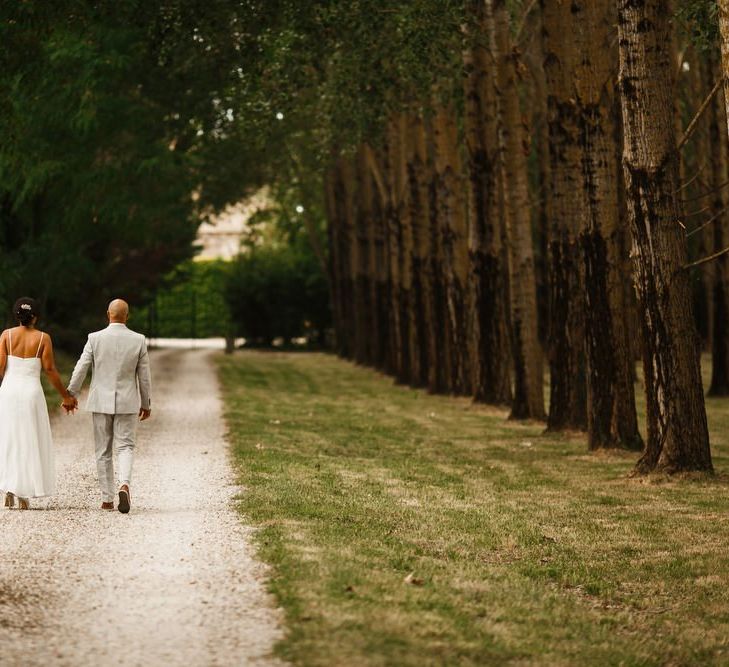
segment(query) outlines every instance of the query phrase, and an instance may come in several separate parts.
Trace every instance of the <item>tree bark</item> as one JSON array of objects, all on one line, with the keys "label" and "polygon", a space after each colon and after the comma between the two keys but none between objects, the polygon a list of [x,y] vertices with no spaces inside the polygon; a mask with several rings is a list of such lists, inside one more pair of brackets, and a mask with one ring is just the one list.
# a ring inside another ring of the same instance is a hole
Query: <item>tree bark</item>
[{"label": "tree bark", "polygon": [[358,321],[359,313],[356,306],[355,281],[357,262],[357,244],[355,214],[355,203],[356,180],[355,169],[352,159],[348,157],[343,157],[339,159],[337,187],[335,192],[340,221],[339,236],[340,247],[339,252],[340,259],[339,274],[342,285],[342,301],[343,331],[347,342],[345,356],[355,360],[361,327]]},{"label": "tree bark", "polygon": [[[548,262],[550,233],[551,194],[549,116],[547,98],[547,83],[545,74],[543,40],[536,37],[524,45],[523,59],[529,70],[528,86],[526,93],[529,99],[530,125],[535,143],[537,186],[533,190],[535,201],[536,232],[535,251],[535,269],[539,340],[543,349],[548,349],[550,299]],[[522,32],[529,31],[537,37],[543,34],[542,11],[532,11],[524,18],[525,24]]]},{"label": "tree bark", "polygon": [[542,0],[544,67],[547,83],[547,101],[549,116],[550,162],[550,180],[547,186],[551,193],[549,216],[550,224],[548,245],[550,312],[548,344],[550,371],[550,398],[547,426],[548,431],[567,429],[585,429],[587,425],[584,322],[583,267],[577,241],[583,204],[582,195],[580,128],[581,111],[575,89],[578,64],[583,55],[575,38],[564,39],[565,34],[574,35],[583,8],[578,0],[571,3]]},{"label": "tree bark", "polygon": [[490,36],[490,45],[495,57],[499,93],[498,106],[501,134],[501,164],[505,194],[506,227],[508,231],[510,312],[514,384],[511,417],[517,419],[544,419],[544,406],[542,368],[542,356],[538,338],[535,273],[527,174],[526,132],[522,120],[517,83],[516,54],[511,43],[508,9],[504,0],[486,0],[487,24]]},{"label": "tree bark", "polygon": [[425,132],[427,155],[428,181],[428,199],[430,216],[429,225],[430,246],[431,250],[430,261],[425,265],[429,276],[428,283],[431,287],[431,299],[433,314],[428,349],[429,366],[428,373],[428,390],[435,393],[443,393],[450,390],[451,367],[451,350],[448,344],[447,328],[448,310],[446,293],[442,237],[440,233],[439,210],[439,179],[435,161],[436,154],[434,124],[432,118],[425,118]]},{"label": "tree bark", "polygon": [[394,375],[399,383],[408,383],[410,379],[409,291],[411,280],[411,258],[412,238],[409,221],[409,212],[406,200],[406,176],[404,150],[405,132],[404,116],[397,114],[388,123],[387,149],[389,196],[389,209],[388,220],[390,260],[391,292],[392,296],[390,317],[393,349]]},{"label": "tree bark", "polygon": [[376,315],[373,307],[374,281],[372,261],[373,226],[375,222],[372,210],[372,179],[366,157],[366,148],[362,145],[357,152],[356,226],[357,246],[355,285],[355,307],[357,311],[357,332],[355,350],[355,359],[359,364],[374,365],[374,337],[376,333]]},{"label": "tree bark", "polygon": [[369,332],[371,324],[369,317],[369,291],[367,281],[368,255],[368,221],[365,215],[361,198],[362,189],[361,146],[356,155],[348,160],[345,202],[347,218],[350,222],[350,262],[349,271],[352,293],[352,357],[355,362],[363,365],[369,363],[369,341],[371,337]]},{"label": "tree bark", "polygon": [[386,221],[385,216],[387,195],[384,182],[378,187],[376,174],[381,176],[375,153],[369,145],[365,145],[362,156],[368,168],[369,178],[364,180],[365,196],[369,197],[370,205],[368,213],[371,217],[369,245],[369,256],[370,294],[372,325],[372,360],[375,367],[385,370],[387,363],[387,345],[389,338],[389,276]]},{"label": "tree bark", "polygon": [[[727,132],[726,110],[721,93],[713,99],[708,111],[709,117],[709,134],[710,176],[708,184],[710,209],[709,214],[712,221],[705,230],[710,241],[707,254],[716,253],[729,246],[729,217],[726,210],[729,205],[729,195],[725,186],[729,178],[729,136]],[[725,254],[720,256],[709,265],[702,266],[699,270],[709,267],[707,271],[711,287],[712,330],[711,335],[712,365],[711,381],[708,394],[712,396],[729,396],[729,257]],[[713,58],[708,61],[714,78],[720,74],[720,66]]]},{"label": "tree bark", "polygon": [[721,40],[721,56],[723,81],[724,97],[727,122],[729,128],[729,0],[717,0],[718,10],[718,17]]},{"label": "tree bark", "polygon": [[410,308],[411,356],[411,383],[417,386],[429,386],[429,365],[438,361],[431,358],[432,341],[435,313],[432,297],[431,273],[428,269],[428,264],[431,260],[430,209],[428,184],[427,152],[424,122],[422,116],[418,115],[410,118],[408,124],[408,180],[410,212],[409,216],[412,232],[412,279]]},{"label": "tree bark", "polygon": [[384,371],[398,379],[402,372],[402,351],[400,343],[401,338],[400,315],[400,228],[396,205],[392,197],[394,189],[392,182],[393,174],[392,162],[396,149],[392,144],[394,137],[388,124],[384,147],[379,154],[377,162],[381,167],[380,171],[384,182],[385,191],[382,195],[385,236],[385,248],[387,271],[387,339]]},{"label": "tree bark", "polygon": [[388,265],[390,269],[390,283],[389,320],[391,373],[399,383],[408,383],[410,378],[409,323],[407,306],[409,295],[406,285],[409,281],[409,263],[405,261],[407,256],[408,232],[407,208],[405,204],[405,172],[403,124],[401,114],[395,114],[388,123],[385,157],[386,162],[384,171],[387,180],[388,194],[386,211],[388,242]]},{"label": "tree bark", "polygon": [[[712,177],[710,131],[712,113],[710,107],[699,120],[692,144],[694,148],[692,168],[693,182],[681,191],[683,199],[688,197],[695,201],[701,200],[701,195],[711,189],[708,182]],[[713,343],[713,296],[712,291],[713,279],[713,263],[706,263],[699,268],[699,283],[697,287],[697,318],[702,341],[702,349],[711,351]],[[692,87],[691,94],[696,105],[703,99],[716,81],[717,72],[713,62],[707,62],[707,58],[694,56],[691,61],[691,77]],[[696,253],[699,258],[713,253],[713,232],[710,224],[698,233]],[[704,220],[709,220],[712,215],[707,215]]]},{"label": "tree bark", "polygon": [[399,379],[417,387],[421,383],[413,376],[418,374],[420,365],[418,332],[415,327],[417,318],[413,294],[415,251],[413,214],[419,215],[419,208],[413,204],[410,170],[413,149],[412,138],[412,130],[410,119],[402,112],[396,116],[397,132],[399,143],[396,186],[398,190],[398,212],[401,228],[401,310],[400,315],[403,340],[403,354],[407,357],[404,364],[406,373]]},{"label": "tree bark", "polygon": [[578,187],[583,198],[579,239],[584,264],[585,304],[585,343],[587,363],[588,417],[588,445],[590,449],[617,447],[639,450],[643,444],[639,431],[635,406],[633,358],[628,327],[629,315],[624,293],[626,253],[623,242],[627,229],[620,215],[619,182],[613,87],[617,65],[617,49],[615,45],[615,8],[612,0],[574,0],[575,41],[581,54],[574,75],[579,137],[582,155],[581,182]]},{"label": "tree bark", "polygon": [[673,105],[675,64],[672,55],[672,8],[669,0],[618,0],[618,38],[620,61],[619,85],[621,96],[624,133],[624,175],[626,183],[626,200],[633,237],[636,290],[639,296],[642,320],[648,440],[642,456],[636,466],[637,472],[700,470],[711,471],[712,466],[700,368],[699,345],[693,318],[688,271],[682,268],[686,263],[686,239],[677,192],[679,184]]},{"label": "tree bark", "polygon": [[341,256],[340,248],[341,224],[340,213],[337,201],[337,182],[339,177],[336,165],[331,165],[325,176],[325,206],[328,222],[329,268],[328,274],[332,304],[332,308],[335,337],[335,349],[338,355],[343,357],[347,356],[347,342],[344,328],[343,297],[343,282],[340,274]]},{"label": "tree bark", "polygon": [[470,297],[471,301],[469,330],[471,338],[470,362],[474,400],[492,404],[508,404],[511,400],[507,291],[502,212],[499,183],[500,173],[498,127],[494,73],[495,67],[483,38],[486,34],[484,6],[482,0],[472,0],[469,7],[476,32],[464,53],[465,79],[465,122],[470,186],[468,190],[469,217]]},{"label": "tree bark", "polygon": [[466,294],[469,266],[467,236],[467,224],[462,176],[463,172],[458,147],[458,133],[453,110],[445,107],[438,107],[433,123],[437,182],[438,219],[443,253],[444,283],[447,309],[446,341],[450,351],[451,373],[448,383],[451,391],[458,394],[470,393],[470,378],[468,368],[468,340],[465,327],[467,302]]}]

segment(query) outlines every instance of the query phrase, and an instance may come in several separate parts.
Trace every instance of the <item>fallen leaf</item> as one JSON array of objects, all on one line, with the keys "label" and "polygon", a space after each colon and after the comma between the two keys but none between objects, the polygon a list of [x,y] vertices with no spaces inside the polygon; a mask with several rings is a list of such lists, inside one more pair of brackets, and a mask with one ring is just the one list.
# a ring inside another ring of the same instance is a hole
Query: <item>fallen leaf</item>
[{"label": "fallen leaf", "polygon": [[404,583],[417,586],[422,586],[424,583],[424,579],[416,577],[414,572],[410,572],[404,579]]}]

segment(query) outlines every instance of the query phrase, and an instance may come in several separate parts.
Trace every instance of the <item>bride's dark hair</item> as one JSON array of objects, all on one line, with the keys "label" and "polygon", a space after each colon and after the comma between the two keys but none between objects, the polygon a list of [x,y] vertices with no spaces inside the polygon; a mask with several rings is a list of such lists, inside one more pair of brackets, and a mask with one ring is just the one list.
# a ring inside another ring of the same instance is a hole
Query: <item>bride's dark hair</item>
[{"label": "bride's dark hair", "polygon": [[13,312],[19,323],[23,326],[29,326],[35,317],[38,317],[40,313],[40,309],[37,301],[29,297],[21,297],[14,303]]}]

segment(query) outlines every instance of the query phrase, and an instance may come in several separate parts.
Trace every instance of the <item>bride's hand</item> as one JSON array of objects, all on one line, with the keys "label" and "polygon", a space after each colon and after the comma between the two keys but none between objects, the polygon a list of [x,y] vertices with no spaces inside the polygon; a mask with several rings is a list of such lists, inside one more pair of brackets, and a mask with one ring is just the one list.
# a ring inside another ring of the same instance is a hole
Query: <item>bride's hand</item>
[{"label": "bride's hand", "polygon": [[78,400],[70,395],[63,399],[62,407],[66,412],[66,414],[72,414],[77,409],[78,405]]}]

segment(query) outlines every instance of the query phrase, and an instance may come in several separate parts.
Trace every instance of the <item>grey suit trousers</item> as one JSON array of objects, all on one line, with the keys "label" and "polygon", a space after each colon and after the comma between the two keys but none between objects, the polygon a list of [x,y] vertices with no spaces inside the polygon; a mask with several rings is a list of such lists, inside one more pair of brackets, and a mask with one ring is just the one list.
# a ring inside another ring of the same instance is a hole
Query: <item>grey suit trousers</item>
[{"label": "grey suit trousers", "polygon": [[[93,420],[98,477],[101,491],[102,502],[112,502],[117,488],[123,484],[131,485],[132,468],[138,418],[138,414],[115,414],[93,413]],[[116,444],[118,484],[114,484],[114,473],[113,456],[114,446]]]}]

